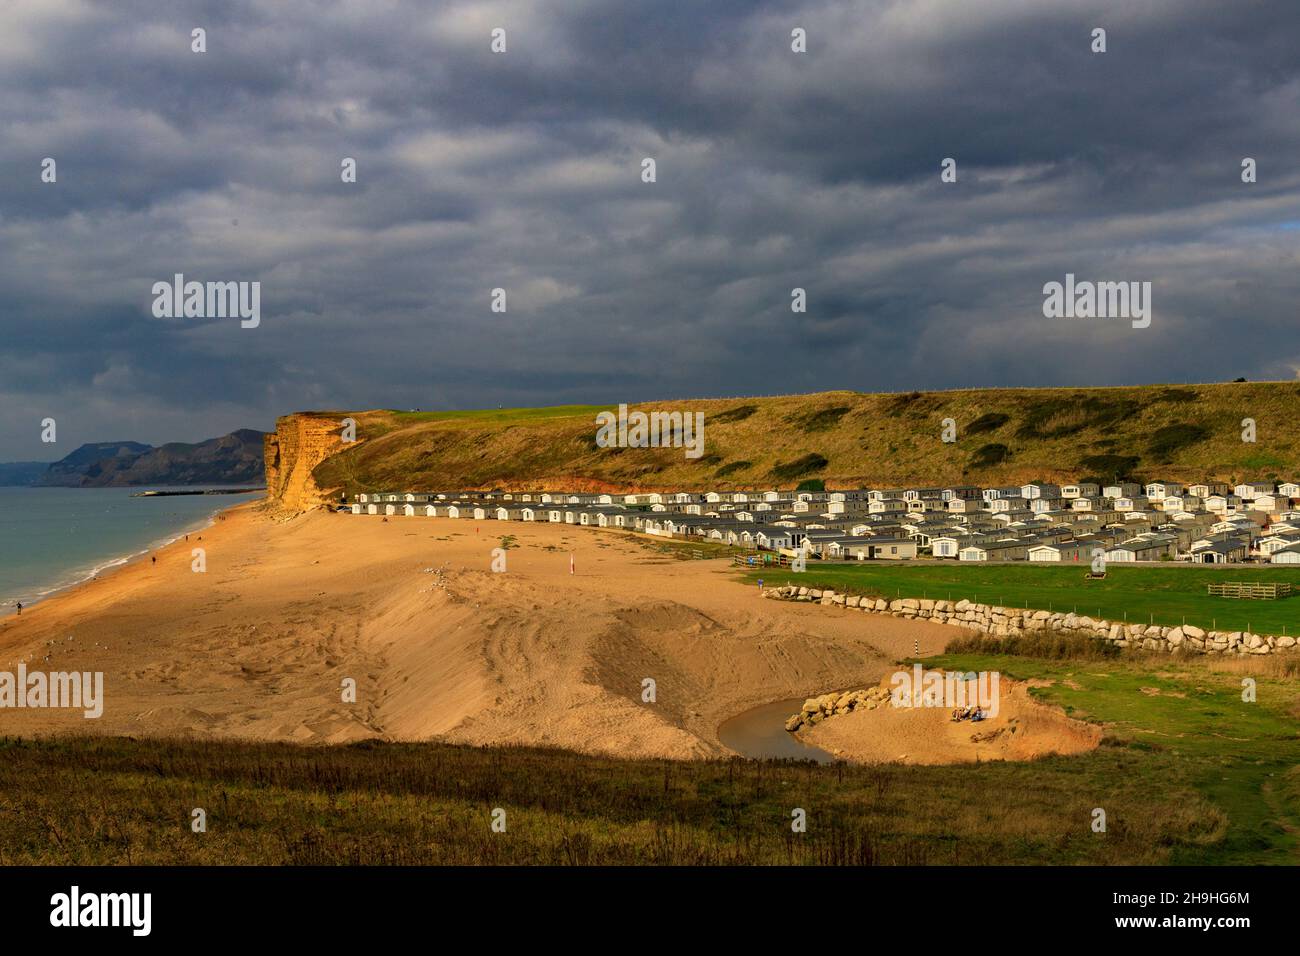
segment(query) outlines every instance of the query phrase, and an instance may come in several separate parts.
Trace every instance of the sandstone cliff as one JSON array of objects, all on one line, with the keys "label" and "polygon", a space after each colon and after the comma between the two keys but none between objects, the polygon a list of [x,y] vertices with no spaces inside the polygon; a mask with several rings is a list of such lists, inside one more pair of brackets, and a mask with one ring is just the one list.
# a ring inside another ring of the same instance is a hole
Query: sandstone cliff
[{"label": "sandstone cliff", "polygon": [[268,498],[293,511],[304,511],[326,504],[332,497],[332,489],[319,487],[311,472],[324,460],[345,447],[341,439],[341,416],[296,413],[277,419],[275,432],[267,434],[264,439],[265,472]]}]

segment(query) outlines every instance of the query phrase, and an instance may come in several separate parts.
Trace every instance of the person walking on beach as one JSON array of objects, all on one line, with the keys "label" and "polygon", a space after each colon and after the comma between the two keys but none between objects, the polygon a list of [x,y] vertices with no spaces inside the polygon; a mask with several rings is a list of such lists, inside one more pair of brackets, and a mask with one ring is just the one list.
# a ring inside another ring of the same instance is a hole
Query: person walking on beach
[{"label": "person walking on beach", "polygon": [[21,612],[23,607],[22,603],[20,602],[16,602],[17,616],[21,616]]},{"label": "person walking on beach", "polygon": [[151,564],[156,565],[156,556],[151,556]]}]

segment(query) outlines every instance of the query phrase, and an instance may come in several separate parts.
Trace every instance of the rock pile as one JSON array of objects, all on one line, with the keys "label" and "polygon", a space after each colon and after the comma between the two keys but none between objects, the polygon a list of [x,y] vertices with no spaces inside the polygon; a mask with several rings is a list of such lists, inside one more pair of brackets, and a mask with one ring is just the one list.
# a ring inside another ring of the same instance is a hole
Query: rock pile
[{"label": "rock pile", "polygon": [[1192,625],[1172,627],[1114,622],[1076,614],[978,604],[965,600],[955,601],[903,598],[894,600],[836,593],[832,590],[789,585],[764,589],[764,598],[818,603],[906,618],[928,620],[976,630],[998,638],[1043,631],[1079,634],[1109,641],[1116,646],[1154,651],[1217,654],[1265,654],[1296,647],[1295,637],[1264,635],[1240,631],[1207,631]]},{"label": "rock pile", "polygon": [[805,726],[815,724],[831,716],[847,713],[859,708],[870,710],[887,704],[890,699],[890,691],[884,687],[878,686],[870,688],[839,693],[831,693],[805,700],[801,710],[786,721],[785,729],[790,732],[794,732]]}]

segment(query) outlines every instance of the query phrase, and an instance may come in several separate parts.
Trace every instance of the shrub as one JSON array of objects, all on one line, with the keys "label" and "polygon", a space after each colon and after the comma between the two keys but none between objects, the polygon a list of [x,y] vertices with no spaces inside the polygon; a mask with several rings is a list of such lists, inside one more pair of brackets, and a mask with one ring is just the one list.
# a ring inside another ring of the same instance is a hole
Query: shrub
[{"label": "shrub", "polygon": [[1025,422],[1017,432],[1018,437],[1044,439],[1067,437],[1089,428],[1103,428],[1128,418],[1140,411],[1139,402],[1125,399],[1111,400],[1080,394],[1065,398],[1053,398],[1036,402],[1027,408]]},{"label": "shrub", "polygon": [[1010,455],[1010,449],[1005,444],[992,443],[983,446],[975,452],[970,462],[970,467],[975,468],[989,467],[1004,462]]},{"label": "shrub", "polygon": [[886,409],[887,413],[896,417],[910,409],[912,405],[923,398],[923,393],[915,391],[909,393],[899,394],[892,397]]},{"label": "shrub", "polygon": [[752,416],[759,408],[755,405],[749,404],[737,406],[728,410],[708,416],[710,424],[721,424],[742,421]]},{"label": "shrub", "polygon": [[1240,459],[1240,466],[1250,471],[1257,471],[1269,468],[1280,469],[1286,467],[1286,463],[1278,456],[1263,452],[1258,452]]},{"label": "shrub", "polygon": [[958,637],[947,644],[945,654],[1007,655],[1058,660],[1072,659],[1083,660],[1100,660],[1120,657],[1122,649],[1104,639],[1052,631],[1044,631],[1002,638],[984,636]]},{"label": "shrub", "polygon": [[810,453],[790,462],[778,463],[771,471],[771,476],[777,480],[782,481],[792,480],[825,469],[829,463],[825,457],[817,453]]},{"label": "shrub", "polygon": [[976,434],[996,430],[1009,421],[1011,416],[998,412],[991,412],[980,416],[966,426],[966,434]]},{"label": "shrub", "polygon": [[1209,437],[1208,430],[1198,425],[1186,424],[1176,424],[1160,428],[1152,436],[1148,449],[1150,454],[1161,462],[1169,462],[1176,453]]},{"label": "shrub", "polygon": [[752,466],[752,462],[744,460],[739,460],[723,466],[715,473],[715,477],[720,478],[727,476],[746,469]]},{"label": "shrub", "polygon": [[1140,460],[1139,456],[1130,456],[1106,454],[1086,456],[1080,462],[1076,471],[1102,479],[1099,484],[1129,480],[1138,481],[1132,472]]},{"label": "shrub", "polygon": [[824,431],[828,430],[838,423],[841,418],[851,410],[848,406],[842,406],[822,409],[790,416],[787,420],[806,433]]}]

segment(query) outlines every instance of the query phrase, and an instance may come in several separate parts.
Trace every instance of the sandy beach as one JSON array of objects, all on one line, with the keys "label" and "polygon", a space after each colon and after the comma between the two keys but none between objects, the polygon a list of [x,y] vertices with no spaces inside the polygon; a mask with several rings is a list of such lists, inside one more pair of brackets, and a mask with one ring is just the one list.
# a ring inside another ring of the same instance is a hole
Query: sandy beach
[{"label": "sandy beach", "polygon": [[[21,660],[31,669],[104,671],[106,703],[98,721],[60,710],[0,710],[4,733],[193,734],[335,743],[365,738],[547,744],[612,754],[687,757],[726,753],[715,734],[719,722],[758,703],[876,679],[918,639],[924,652],[938,652],[950,629],[764,601],[721,561],[679,561],[656,553],[621,532],[533,524],[312,513],[284,520],[257,503],[228,510],[216,524],[157,552],[157,565],[142,560],[74,588],[0,623],[0,666],[12,671]],[[491,572],[492,549],[512,535],[505,574]],[[357,681],[357,703],[344,704],[340,687],[346,677]],[[207,572],[191,571],[192,547],[206,548]],[[642,680],[656,681],[656,703],[641,703]]]},{"label": "sandy beach", "polygon": [[[157,552],[157,563],[138,561],[0,621],[0,668],[104,672],[105,713],[95,721],[68,710],[0,709],[0,731],[7,734],[83,733],[216,736],[329,743],[371,738],[550,745],[623,756],[704,757],[729,753],[715,735],[720,722],[759,704],[877,682],[919,642],[922,655],[938,653],[955,632],[946,626],[761,599],[753,586],[739,583],[726,560],[678,561],[623,532],[531,523],[343,515],[317,511],[288,519],[255,502],[226,511],[214,525]],[[511,537],[505,573],[491,571],[492,550]],[[193,547],[206,548],[207,572],[191,570]],[[655,680],[655,702],[642,702],[643,679]],[[343,681],[356,681],[356,703],[343,702]],[[853,748],[838,740],[828,742],[852,759]]]}]

